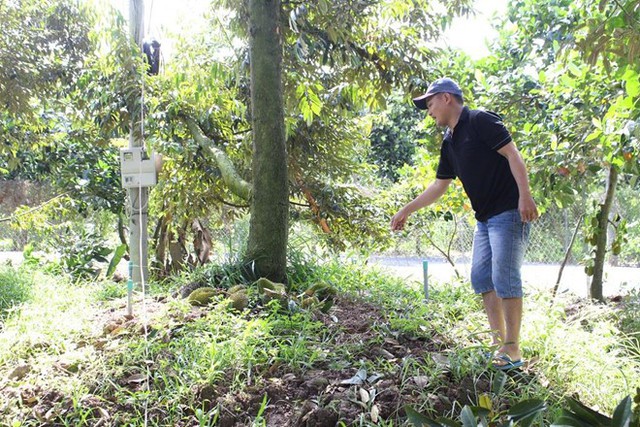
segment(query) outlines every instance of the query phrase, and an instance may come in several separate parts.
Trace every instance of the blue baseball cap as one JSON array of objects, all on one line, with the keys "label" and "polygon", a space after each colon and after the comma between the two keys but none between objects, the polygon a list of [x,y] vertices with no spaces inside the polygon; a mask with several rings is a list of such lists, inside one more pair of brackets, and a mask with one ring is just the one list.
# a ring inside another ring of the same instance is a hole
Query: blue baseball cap
[{"label": "blue baseball cap", "polygon": [[454,95],[463,96],[462,91],[458,84],[454,80],[444,77],[446,78],[441,78],[434,81],[429,85],[427,92],[419,97],[413,99],[415,106],[419,109],[426,110],[428,98],[439,93],[449,93]]}]

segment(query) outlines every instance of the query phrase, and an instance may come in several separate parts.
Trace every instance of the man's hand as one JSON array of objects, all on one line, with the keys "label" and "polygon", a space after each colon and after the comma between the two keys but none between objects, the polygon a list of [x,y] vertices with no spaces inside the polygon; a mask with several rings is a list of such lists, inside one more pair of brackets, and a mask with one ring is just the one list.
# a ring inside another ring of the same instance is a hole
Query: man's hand
[{"label": "man's hand", "polygon": [[391,230],[396,231],[403,230],[407,220],[412,213],[433,203],[444,194],[452,180],[453,179],[437,179],[429,185],[425,191],[400,209],[393,217],[391,221]]},{"label": "man's hand", "polygon": [[399,231],[404,229],[404,226],[410,214],[405,211],[405,208],[403,208],[394,215],[391,221],[391,230],[394,231]]},{"label": "man's hand", "polygon": [[539,216],[539,214],[535,202],[531,196],[519,197],[518,209],[521,217],[522,222],[526,222],[524,223],[535,221]]}]

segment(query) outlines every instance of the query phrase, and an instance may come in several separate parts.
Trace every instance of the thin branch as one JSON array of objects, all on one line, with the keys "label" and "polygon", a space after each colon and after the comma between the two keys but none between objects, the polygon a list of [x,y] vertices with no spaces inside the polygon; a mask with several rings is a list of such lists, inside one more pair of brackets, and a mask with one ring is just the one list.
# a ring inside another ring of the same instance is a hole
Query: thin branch
[{"label": "thin branch", "polygon": [[556,296],[562,276],[564,268],[568,261],[571,254],[571,251],[585,214],[582,214],[577,221],[577,225],[575,229],[569,244],[565,252],[564,259],[560,267],[557,280],[553,290],[552,297],[552,303]]},{"label": "thin branch", "polygon": [[455,215],[453,215],[454,229],[453,234],[452,232],[451,237],[449,240],[447,251],[448,256],[450,256],[451,252],[451,248],[456,235],[457,235],[457,229],[458,225],[457,223],[457,219]]},{"label": "thin branch", "polygon": [[[635,22],[635,24],[636,24],[640,23],[640,22],[636,17],[629,13],[619,1],[620,0],[614,0],[614,1],[616,4],[630,20]],[[637,27],[636,30],[637,32]]]},{"label": "thin branch", "polygon": [[379,72],[380,76],[385,82],[389,84],[393,82],[389,71],[384,69],[382,65],[382,59],[376,52],[370,53],[364,48],[351,41],[346,41],[346,43],[337,43],[331,41],[327,32],[307,24],[307,25],[301,29],[310,34],[323,40],[327,45],[331,44],[337,47],[340,47],[345,50],[350,50],[356,53],[360,58],[373,64]]},{"label": "thin branch", "polygon": [[250,206],[248,205],[238,205],[227,201],[220,197],[216,197],[214,198],[223,204],[231,207],[245,209],[250,208]]},{"label": "thin branch", "polygon": [[58,195],[39,205],[19,214],[12,215],[8,217],[2,218],[0,218],[0,223],[4,222],[8,222],[13,220],[17,218],[28,214],[35,211],[43,208],[48,204],[54,201],[55,200],[67,195],[68,195],[68,192],[65,192],[65,193]]},{"label": "thin branch", "polygon": [[309,204],[304,204],[295,202],[290,200],[289,202],[291,205],[303,207],[309,208],[313,207]]},{"label": "thin branch", "polygon": [[239,135],[251,132],[252,130],[252,128],[248,128],[240,131],[233,132],[232,135]]},{"label": "thin branch", "polygon": [[429,233],[425,231],[423,233],[426,237],[429,242],[437,251],[441,253],[453,268],[457,278],[459,279],[461,276],[455,264],[449,254],[442,249],[438,245],[433,239]]}]

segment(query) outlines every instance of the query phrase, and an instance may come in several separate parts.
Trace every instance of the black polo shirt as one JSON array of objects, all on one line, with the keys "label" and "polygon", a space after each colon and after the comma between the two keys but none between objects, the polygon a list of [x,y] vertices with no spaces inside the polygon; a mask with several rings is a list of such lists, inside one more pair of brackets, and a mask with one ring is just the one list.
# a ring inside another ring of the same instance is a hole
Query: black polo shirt
[{"label": "black polo shirt", "polygon": [[507,159],[496,151],[512,141],[510,134],[497,114],[481,110],[470,110],[464,107],[458,122],[453,131],[447,128],[444,135],[436,177],[440,179],[452,179],[459,177],[475,212],[475,216],[478,221],[484,221],[495,215],[518,207],[519,192]]}]

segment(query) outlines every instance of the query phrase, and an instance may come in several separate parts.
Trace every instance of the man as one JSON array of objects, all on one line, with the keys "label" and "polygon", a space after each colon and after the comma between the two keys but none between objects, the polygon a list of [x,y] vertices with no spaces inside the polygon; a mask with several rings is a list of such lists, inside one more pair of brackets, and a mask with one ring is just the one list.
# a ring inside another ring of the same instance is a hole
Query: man
[{"label": "man", "polygon": [[409,216],[414,212],[433,203],[443,195],[454,178],[459,177],[474,210],[477,221],[472,252],[471,284],[475,292],[482,295],[483,303],[493,335],[493,343],[498,349],[493,358],[493,367],[506,371],[523,365],[519,342],[522,314],[522,287],[520,270],[529,232],[529,222],[538,219],[538,211],[530,191],[525,163],[498,115],[487,111],[471,110],[464,105],[461,89],[456,82],[448,78],[441,78],[432,83],[425,94],[413,100],[417,108],[427,110],[438,126],[446,126],[440,153],[440,159],[435,180],[425,191],[403,207],[391,220],[391,230],[402,230]]}]

